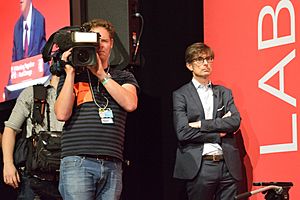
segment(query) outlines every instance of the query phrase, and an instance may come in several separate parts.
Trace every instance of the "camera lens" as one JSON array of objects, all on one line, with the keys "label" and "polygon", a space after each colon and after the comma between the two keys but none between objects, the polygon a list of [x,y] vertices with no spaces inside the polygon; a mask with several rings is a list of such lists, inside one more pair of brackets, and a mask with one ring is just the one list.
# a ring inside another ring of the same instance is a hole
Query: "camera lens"
[{"label": "camera lens", "polygon": [[89,61],[90,57],[89,52],[85,49],[80,49],[82,50],[78,51],[77,57],[78,59],[81,63],[85,63]]},{"label": "camera lens", "polygon": [[97,62],[96,52],[96,48],[93,46],[78,46],[73,48],[71,56],[71,61],[74,67],[75,66],[92,66],[96,64]]}]

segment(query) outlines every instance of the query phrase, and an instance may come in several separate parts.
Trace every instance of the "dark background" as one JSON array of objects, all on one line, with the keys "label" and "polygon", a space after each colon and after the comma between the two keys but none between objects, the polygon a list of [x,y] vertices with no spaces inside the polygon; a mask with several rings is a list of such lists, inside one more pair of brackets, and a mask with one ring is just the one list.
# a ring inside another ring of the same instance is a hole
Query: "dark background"
[{"label": "dark background", "polygon": [[[141,88],[139,95],[139,108],[134,112],[129,114],[127,126],[125,149],[124,157],[130,161],[130,165],[124,168],[123,200],[180,200],[185,199],[184,187],[181,182],[172,178],[173,168],[176,146],[176,137],[173,129],[172,114],[172,91],[190,80],[191,76],[185,66],[184,57],[184,53],[187,46],[195,42],[203,41],[203,0],[191,0],[187,1],[177,0],[128,0],[128,11],[126,11],[129,22],[129,27],[124,32],[122,29],[120,34],[130,35],[132,29],[138,30],[140,23],[136,19],[132,19],[131,14],[135,12],[141,13],[144,19],[144,30],[141,39],[137,63],[133,65],[129,65],[136,77]],[[91,6],[92,1],[87,1],[87,5],[79,3],[82,7],[79,14],[79,20],[84,21],[92,15],[91,12],[97,12],[102,9],[95,6]],[[3,122],[8,118],[15,101],[0,104],[0,129],[3,133]],[[8,190],[2,183],[0,187],[0,196],[6,194]],[[129,38],[128,44],[123,44],[132,56],[132,45]]]},{"label": "dark background", "polygon": [[124,199],[129,200],[181,200],[185,199],[184,187],[182,183],[172,178],[173,168],[177,141],[175,133],[173,129],[172,112],[172,91],[191,79],[191,75],[185,66],[184,53],[187,46],[198,41],[203,41],[203,6],[201,0],[183,1],[139,0],[139,9],[144,18],[145,24],[144,32],[141,41],[141,66],[134,71],[141,87],[141,91],[139,101],[139,107],[136,112],[129,115],[125,155],[132,161],[132,165],[125,169],[124,182]]}]

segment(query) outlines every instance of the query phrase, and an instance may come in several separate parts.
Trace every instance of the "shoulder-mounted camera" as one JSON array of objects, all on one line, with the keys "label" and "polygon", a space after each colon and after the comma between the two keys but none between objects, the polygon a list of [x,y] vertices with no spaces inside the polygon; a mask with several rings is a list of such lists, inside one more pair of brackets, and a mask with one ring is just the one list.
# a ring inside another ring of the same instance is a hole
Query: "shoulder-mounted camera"
[{"label": "shoulder-mounted camera", "polygon": [[[99,33],[90,32],[89,28],[87,27],[67,26],[57,31],[50,36],[48,40],[43,49],[42,54],[44,62],[49,62],[52,58],[52,64],[50,68],[51,73],[55,75],[60,76],[64,71],[64,65],[67,63],[71,65],[76,68],[79,67],[92,66],[97,64],[97,58],[96,54],[99,47],[101,37]],[[68,58],[67,62],[62,61],[61,57],[64,52],[70,49],[71,47],[72,49],[71,55]],[[54,43],[58,49],[54,51],[53,50]]]}]

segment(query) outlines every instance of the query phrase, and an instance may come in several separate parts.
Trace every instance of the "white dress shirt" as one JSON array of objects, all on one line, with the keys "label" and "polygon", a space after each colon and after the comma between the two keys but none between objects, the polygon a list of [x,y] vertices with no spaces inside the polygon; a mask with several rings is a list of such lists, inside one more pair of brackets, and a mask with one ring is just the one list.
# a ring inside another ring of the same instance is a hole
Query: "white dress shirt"
[{"label": "white dress shirt", "polygon": [[28,29],[27,31],[28,45],[29,47],[30,39],[31,29],[32,13],[32,4],[30,4],[30,7],[27,18],[25,20],[24,18],[23,25],[23,50],[25,50],[25,38],[26,32],[25,25],[27,24]]},{"label": "white dress shirt", "polygon": [[[192,81],[197,90],[199,96],[204,110],[205,115],[205,119],[213,119],[213,93],[211,85],[211,81],[210,83],[206,85],[200,84],[197,80],[193,78]],[[217,143],[204,143],[204,146],[202,155],[219,155],[223,154],[221,146]]]}]

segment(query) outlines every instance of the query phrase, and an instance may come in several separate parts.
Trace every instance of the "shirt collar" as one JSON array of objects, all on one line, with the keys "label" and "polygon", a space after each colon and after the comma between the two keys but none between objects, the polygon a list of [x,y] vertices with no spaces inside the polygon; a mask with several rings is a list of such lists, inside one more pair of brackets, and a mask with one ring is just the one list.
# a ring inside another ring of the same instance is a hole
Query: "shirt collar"
[{"label": "shirt collar", "polygon": [[212,86],[212,84],[210,80],[209,83],[206,85],[204,85],[200,83],[194,78],[193,77],[192,82],[194,85],[196,89],[201,88],[211,88]]}]

